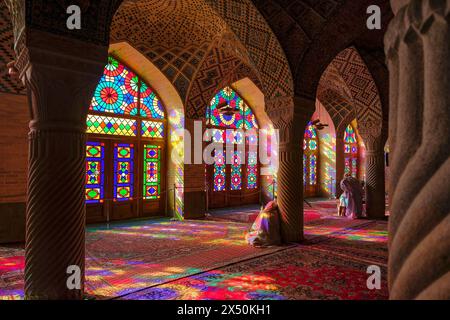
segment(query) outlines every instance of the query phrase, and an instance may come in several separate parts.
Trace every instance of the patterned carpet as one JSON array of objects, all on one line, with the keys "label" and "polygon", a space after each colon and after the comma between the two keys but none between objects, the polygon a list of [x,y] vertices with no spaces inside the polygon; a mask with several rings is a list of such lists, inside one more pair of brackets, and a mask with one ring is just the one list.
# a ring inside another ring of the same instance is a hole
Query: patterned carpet
[{"label": "patterned carpet", "polygon": [[[248,246],[244,239],[244,235],[248,228],[246,224],[230,222],[202,221],[187,221],[183,222],[164,220],[144,221],[113,224],[108,227],[104,226],[87,228],[86,237],[86,292],[99,298],[110,298],[120,296],[144,288],[226,265],[232,263],[273,252],[282,249],[278,247],[261,249]],[[0,299],[18,299],[23,298],[24,249],[20,248],[0,247]]]},{"label": "patterned carpet", "polygon": [[[243,239],[249,224],[224,221],[188,221],[182,222],[163,220],[132,222],[87,228],[86,239],[86,291],[98,298],[149,299],[380,299],[387,298],[387,291],[385,282],[387,254],[387,223],[367,220],[351,220],[334,217],[325,214],[305,222],[305,236],[307,240],[302,245],[261,249],[248,246]],[[23,285],[24,251],[22,247],[0,246],[0,299],[23,299]],[[381,290],[370,291],[366,287],[366,267],[371,264],[379,265],[382,269],[383,281]]]},{"label": "patterned carpet", "polygon": [[366,284],[367,277],[366,270],[368,264],[358,259],[350,259],[338,257],[331,252],[318,250],[307,246],[299,246],[224,268],[221,268],[167,284],[126,296],[124,299],[143,299],[147,300],[158,299],[198,300],[211,299],[236,299],[240,300],[253,299],[257,300],[270,299],[296,299],[363,299],[367,300],[378,299],[387,299],[386,269],[382,266],[382,276],[381,290],[368,290]]}]

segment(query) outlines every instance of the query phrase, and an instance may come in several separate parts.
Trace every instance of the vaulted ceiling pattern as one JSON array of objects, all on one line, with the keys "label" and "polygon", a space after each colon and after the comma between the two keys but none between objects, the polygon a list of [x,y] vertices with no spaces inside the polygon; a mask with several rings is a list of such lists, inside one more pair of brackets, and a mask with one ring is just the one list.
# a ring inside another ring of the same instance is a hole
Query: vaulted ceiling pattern
[{"label": "vaulted ceiling pattern", "polygon": [[[365,27],[366,8],[369,0],[354,1],[346,0],[164,0],[124,0],[113,19],[110,36],[111,42],[126,41],[148,58],[173,84],[187,106],[187,115],[194,118],[203,116],[203,110],[210,98],[219,87],[248,76],[260,87],[267,99],[284,96],[297,95],[312,98],[332,97],[334,102],[340,96],[349,104],[354,103],[367,106],[365,111],[358,111],[358,117],[368,120],[381,117],[381,104],[374,81],[362,58],[352,43],[364,47],[363,52],[372,57],[371,61],[380,67],[382,77],[374,77],[379,83],[385,75],[382,69],[382,30],[369,33]],[[3,0],[0,2],[0,91],[24,94],[23,86],[7,77],[5,65],[14,58],[12,47],[13,41],[11,21]],[[390,9],[387,0],[377,0],[383,11],[383,17]]]},{"label": "vaulted ceiling pattern", "polygon": [[[316,90],[321,76],[334,57],[343,50],[353,45],[364,48],[366,52],[376,51],[378,55],[383,45],[383,37],[388,23],[392,16],[389,0],[252,0],[255,4],[271,27],[278,39],[288,59],[294,78],[296,95],[312,99],[316,96]],[[379,5],[382,12],[382,30],[368,30],[366,26],[366,20],[368,16],[366,12],[368,6],[373,4]]]}]

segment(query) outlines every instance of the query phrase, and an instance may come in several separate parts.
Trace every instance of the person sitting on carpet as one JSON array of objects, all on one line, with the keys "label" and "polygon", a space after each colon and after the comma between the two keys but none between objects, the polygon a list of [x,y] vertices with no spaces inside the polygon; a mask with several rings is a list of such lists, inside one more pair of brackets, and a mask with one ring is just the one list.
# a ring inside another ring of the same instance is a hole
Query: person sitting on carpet
[{"label": "person sitting on carpet", "polygon": [[360,182],[349,174],[346,174],[344,178],[341,182],[340,185],[344,193],[343,193],[347,199],[345,214],[348,217],[353,219],[362,218],[362,190]]},{"label": "person sitting on carpet", "polygon": [[280,222],[278,206],[276,200],[272,200],[261,211],[252,226],[250,230],[246,235],[246,241],[251,245],[258,247],[262,247],[281,244],[280,226]]}]

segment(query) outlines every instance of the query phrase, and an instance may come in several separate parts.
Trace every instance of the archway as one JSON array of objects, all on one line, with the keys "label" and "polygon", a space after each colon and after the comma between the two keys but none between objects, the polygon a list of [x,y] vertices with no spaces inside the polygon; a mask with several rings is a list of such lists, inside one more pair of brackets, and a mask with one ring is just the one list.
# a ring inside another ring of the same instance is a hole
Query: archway
[{"label": "archway", "polygon": [[167,194],[165,174],[167,125],[165,108],[156,92],[132,70],[122,62],[110,55],[91,102],[87,119],[86,166],[86,210],[87,222],[98,222],[159,215],[163,212]]},{"label": "archway", "polygon": [[183,103],[178,91],[165,74],[144,55],[127,42],[119,42],[110,45],[109,52],[119,58],[133,69],[138,70],[141,78],[153,88],[160,98],[165,108],[167,115],[167,132],[168,134],[166,171],[167,191],[167,211],[166,213],[178,219],[183,219],[184,215],[184,137],[183,130],[185,126],[185,116]]},{"label": "archway", "polygon": [[213,151],[214,163],[206,165],[206,184],[208,195],[208,204],[209,208],[228,207],[245,204],[260,203],[260,188],[258,152],[258,132],[259,126],[251,108],[232,87],[227,86],[219,91],[212,99],[206,113],[206,129],[203,141],[217,143]]}]

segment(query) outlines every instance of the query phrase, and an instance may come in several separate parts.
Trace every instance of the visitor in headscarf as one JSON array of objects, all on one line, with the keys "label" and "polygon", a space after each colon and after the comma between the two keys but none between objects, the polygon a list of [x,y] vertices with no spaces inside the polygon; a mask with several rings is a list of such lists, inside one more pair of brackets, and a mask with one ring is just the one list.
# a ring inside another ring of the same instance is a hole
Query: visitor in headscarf
[{"label": "visitor in headscarf", "polygon": [[345,217],[346,212],[346,208],[348,205],[348,198],[345,191],[340,195],[339,199],[338,214],[338,216],[341,216]]},{"label": "visitor in headscarf", "polygon": [[354,219],[362,217],[362,190],[360,182],[349,174],[346,174],[344,178],[340,183],[341,189],[342,189],[347,200],[347,204],[345,212],[346,216]]},{"label": "visitor in headscarf", "polygon": [[252,226],[250,230],[246,235],[246,241],[251,245],[258,247],[262,247],[281,244],[280,223],[279,213],[278,206],[276,200],[273,200],[268,203],[264,209],[262,209]]}]

